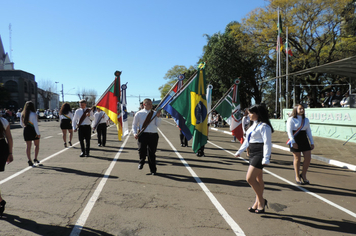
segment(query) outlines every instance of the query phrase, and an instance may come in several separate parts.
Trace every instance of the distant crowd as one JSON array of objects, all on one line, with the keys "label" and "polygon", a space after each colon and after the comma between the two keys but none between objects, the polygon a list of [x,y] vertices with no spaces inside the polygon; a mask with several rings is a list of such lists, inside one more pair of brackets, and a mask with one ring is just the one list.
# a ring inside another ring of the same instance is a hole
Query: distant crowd
[{"label": "distant crowd", "polygon": [[319,101],[315,102],[312,97],[312,95],[308,95],[308,98],[306,104],[309,108],[314,108],[321,107],[325,108],[336,107],[350,107],[350,100],[349,93],[347,92],[343,95],[342,96],[341,91],[337,90],[336,93],[333,91],[322,93],[320,96]]}]

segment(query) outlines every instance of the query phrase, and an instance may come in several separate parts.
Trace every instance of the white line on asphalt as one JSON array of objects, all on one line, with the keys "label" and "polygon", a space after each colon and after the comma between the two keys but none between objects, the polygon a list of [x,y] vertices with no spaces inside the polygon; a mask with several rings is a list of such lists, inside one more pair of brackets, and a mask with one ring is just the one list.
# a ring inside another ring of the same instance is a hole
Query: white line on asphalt
[{"label": "white line on asphalt", "polygon": [[173,145],[167,138],[159,128],[158,130],[168,143],[184,165],[188,170],[195,180],[199,185],[211,201],[221,215],[230,226],[235,234],[240,236],[245,235],[241,228],[240,227],[231,217],[206,186],[197,175],[189,165],[184,159]]},{"label": "white line on asphalt", "polygon": [[48,139],[54,136],[49,136],[42,139]]},{"label": "white line on asphalt", "polygon": [[[274,172],[269,171],[265,168],[262,170],[267,173],[285,182],[298,188],[306,193],[311,195],[334,207],[350,215],[355,218],[356,218],[356,213],[353,212],[347,209],[320,196],[288,180],[278,175],[273,173]],[[219,148],[232,155],[234,155],[235,154],[231,152],[209,141],[208,142],[214,146]],[[238,158],[247,162],[248,162],[247,160],[241,157]]]},{"label": "white line on asphalt", "polygon": [[70,235],[70,236],[74,236],[79,235],[89,215],[101,192],[105,185],[107,180],[121,153],[123,149],[126,144],[131,133],[131,131],[121,146],[114,159],[106,171],[105,174],[93,194],[76,223]]}]

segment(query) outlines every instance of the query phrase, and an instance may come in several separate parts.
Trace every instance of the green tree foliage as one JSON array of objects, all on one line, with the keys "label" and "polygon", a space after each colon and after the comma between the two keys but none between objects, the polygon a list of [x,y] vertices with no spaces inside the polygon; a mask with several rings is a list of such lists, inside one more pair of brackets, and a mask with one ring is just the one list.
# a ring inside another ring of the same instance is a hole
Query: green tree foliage
[{"label": "green tree foliage", "polygon": [[[321,65],[353,55],[356,45],[355,36],[350,36],[346,37],[341,33],[345,17],[341,16],[345,8],[350,2],[349,0],[269,0],[270,4],[264,8],[259,8],[251,12],[241,23],[243,32],[249,35],[255,48],[261,48],[260,52],[271,58],[275,63],[271,63],[267,59],[264,64],[269,67],[268,72],[266,76],[274,77],[275,72],[277,29],[277,23],[278,7],[282,16],[283,28],[283,32],[282,36],[284,44],[286,37],[286,27],[288,27],[288,41],[292,48],[294,56],[290,58],[289,67],[289,73],[312,67]],[[296,83],[301,85],[301,92],[311,93],[316,95],[326,89],[325,83],[347,83],[346,78],[342,78],[335,76],[316,73],[305,76],[298,77]],[[283,50],[282,65],[285,65],[285,53]],[[285,66],[283,66],[283,74],[285,74]],[[300,95],[301,94],[297,94],[297,99]]]}]

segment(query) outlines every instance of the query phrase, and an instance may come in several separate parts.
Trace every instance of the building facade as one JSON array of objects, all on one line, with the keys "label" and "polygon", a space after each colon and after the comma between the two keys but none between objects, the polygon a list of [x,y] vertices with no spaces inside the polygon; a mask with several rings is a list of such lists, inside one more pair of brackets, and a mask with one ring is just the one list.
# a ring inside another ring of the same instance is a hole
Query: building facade
[{"label": "building facade", "polygon": [[4,104],[2,104],[2,108],[6,108],[12,110],[17,110],[23,107],[26,101],[32,101],[37,107],[37,84],[35,80],[35,76],[33,74],[20,70],[14,70],[14,63],[10,61],[9,55],[5,52],[2,41],[0,36],[0,86],[2,86],[9,92],[10,96]]}]

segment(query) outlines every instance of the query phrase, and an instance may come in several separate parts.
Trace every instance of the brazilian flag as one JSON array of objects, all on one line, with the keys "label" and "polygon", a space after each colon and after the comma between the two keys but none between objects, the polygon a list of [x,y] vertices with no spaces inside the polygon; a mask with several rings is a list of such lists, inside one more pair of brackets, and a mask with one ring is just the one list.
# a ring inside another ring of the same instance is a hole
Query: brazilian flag
[{"label": "brazilian flag", "polygon": [[196,153],[200,147],[204,146],[207,142],[207,137],[208,129],[207,122],[208,120],[207,111],[206,88],[205,63],[201,63],[198,67],[198,70],[196,76],[184,86],[181,90],[169,104],[185,119],[185,123],[191,133],[193,137],[192,149]]}]

